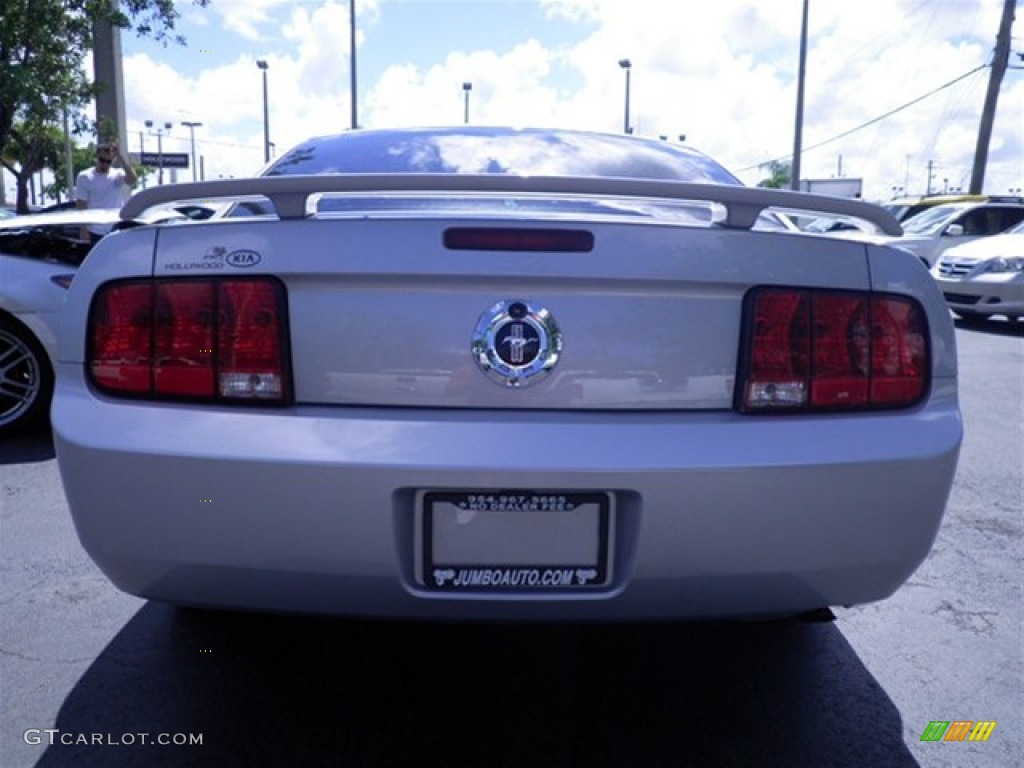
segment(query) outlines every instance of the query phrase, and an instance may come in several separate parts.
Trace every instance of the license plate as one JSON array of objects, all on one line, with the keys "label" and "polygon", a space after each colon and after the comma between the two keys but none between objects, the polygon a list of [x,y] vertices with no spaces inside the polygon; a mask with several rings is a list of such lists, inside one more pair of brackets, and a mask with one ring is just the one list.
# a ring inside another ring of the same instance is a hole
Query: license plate
[{"label": "license plate", "polygon": [[420,582],[428,588],[447,591],[578,591],[606,587],[611,580],[612,494],[601,492],[470,491],[466,492],[423,492],[420,498],[421,522],[419,528]]}]

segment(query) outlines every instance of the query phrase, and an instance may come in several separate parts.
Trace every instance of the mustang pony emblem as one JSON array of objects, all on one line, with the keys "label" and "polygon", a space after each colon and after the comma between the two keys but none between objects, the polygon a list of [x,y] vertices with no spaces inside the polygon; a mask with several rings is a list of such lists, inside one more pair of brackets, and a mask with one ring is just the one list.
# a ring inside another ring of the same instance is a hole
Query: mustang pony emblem
[{"label": "mustang pony emblem", "polygon": [[547,375],[556,364],[562,351],[562,338],[556,322],[548,310],[524,300],[507,300],[495,304],[479,318],[473,338],[472,352],[481,370],[497,383],[516,388],[527,386]]}]

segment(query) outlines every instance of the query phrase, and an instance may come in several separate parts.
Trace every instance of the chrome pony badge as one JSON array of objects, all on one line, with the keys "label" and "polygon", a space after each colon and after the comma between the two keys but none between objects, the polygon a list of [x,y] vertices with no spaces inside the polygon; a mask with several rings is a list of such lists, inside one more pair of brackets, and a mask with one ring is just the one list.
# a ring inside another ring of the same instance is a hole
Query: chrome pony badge
[{"label": "chrome pony badge", "polygon": [[562,337],[555,321],[548,310],[521,300],[508,300],[497,303],[481,316],[474,333],[472,352],[479,366],[492,380],[510,387],[526,387],[547,375],[558,361],[562,348]]}]

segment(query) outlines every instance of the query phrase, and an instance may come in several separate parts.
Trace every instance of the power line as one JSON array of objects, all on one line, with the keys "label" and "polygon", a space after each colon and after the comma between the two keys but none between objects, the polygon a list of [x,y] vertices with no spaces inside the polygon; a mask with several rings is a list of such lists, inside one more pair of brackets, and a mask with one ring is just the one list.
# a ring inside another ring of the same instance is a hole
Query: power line
[{"label": "power line", "polygon": [[[986,65],[981,65],[958,77],[936,88],[931,91],[862,124],[823,141],[803,149],[803,154],[827,145],[880,122],[952,86],[986,68]],[[783,156],[761,162],[739,170],[739,173],[757,169],[765,165],[782,162],[791,157],[791,155],[783,155]]]}]

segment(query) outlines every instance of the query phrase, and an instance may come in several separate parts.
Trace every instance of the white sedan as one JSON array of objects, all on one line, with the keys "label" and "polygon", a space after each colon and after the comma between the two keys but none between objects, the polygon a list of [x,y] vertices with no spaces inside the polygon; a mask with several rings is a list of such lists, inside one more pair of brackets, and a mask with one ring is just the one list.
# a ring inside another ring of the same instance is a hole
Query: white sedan
[{"label": "white sedan", "polygon": [[965,318],[1001,315],[1012,321],[1024,318],[1024,222],[1005,233],[948,249],[931,271],[951,310]]},{"label": "white sedan", "polygon": [[[0,437],[23,433],[43,423],[49,409],[57,363],[56,342],[60,316],[67,290],[77,269],[91,249],[91,245],[79,239],[83,225],[125,226],[117,209],[86,210],[71,210],[25,215],[0,219]],[[165,207],[147,213],[141,220],[148,222],[184,219],[180,211]]]},{"label": "white sedan", "polygon": [[245,609],[452,620],[624,620],[725,616],[782,616],[884,598],[900,586],[928,554],[942,518],[961,442],[953,325],[941,294],[913,256],[887,248],[789,231],[764,211],[810,208],[817,215],[860,216],[895,234],[899,225],[882,209],[852,200],[744,187],[717,163],[690,148],[621,135],[462,126],[450,129],[353,132],[311,140],[280,157],[265,177],[154,188],[138,194],[121,213],[127,217],[170,199],[264,196],[277,215],[137,228],[103,240],[74,279],[65,308],[52,424],[62,479],[81,544],[114,583],[132,594],[173,603]]},{"label": "white sedan", "polygon": [[72,210],[53,213],[23,215],[0,220],[0,437],[21,433],[41,423],[49,410],[56,366],[56,340],[60,314],[68,287],[77,268],[90,249],[89,244],[78,240],[81,226],[86,224],[113,225],[121,220],[117,210]]}]

